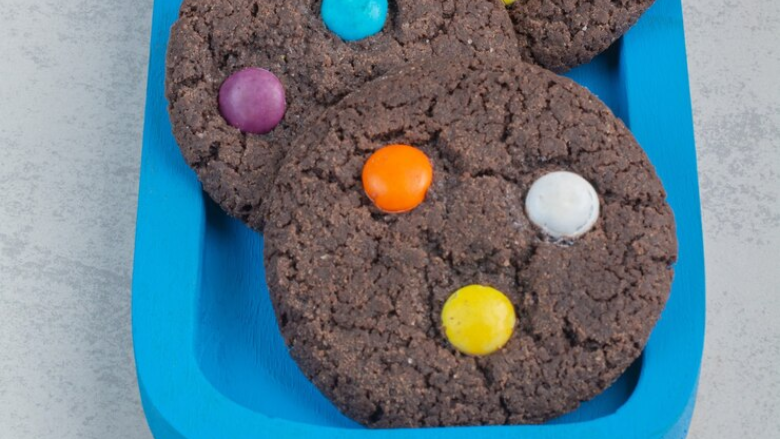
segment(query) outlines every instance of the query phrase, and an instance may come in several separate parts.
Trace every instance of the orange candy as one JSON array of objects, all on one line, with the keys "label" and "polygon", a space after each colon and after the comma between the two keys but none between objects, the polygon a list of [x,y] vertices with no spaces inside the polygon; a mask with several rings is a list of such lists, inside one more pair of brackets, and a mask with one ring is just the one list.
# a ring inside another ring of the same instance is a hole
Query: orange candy
[{"label": "orange candy", "polygon": [[431,163],[427,156],[419,149],[406,145],[395,144],[384,147],[375,152],[367,161],[363,168],[362,179],[365,192],[374,204],[381,210],[388,213],[401,213],[410,211],[423,202],[432,181],[433,171]]}]

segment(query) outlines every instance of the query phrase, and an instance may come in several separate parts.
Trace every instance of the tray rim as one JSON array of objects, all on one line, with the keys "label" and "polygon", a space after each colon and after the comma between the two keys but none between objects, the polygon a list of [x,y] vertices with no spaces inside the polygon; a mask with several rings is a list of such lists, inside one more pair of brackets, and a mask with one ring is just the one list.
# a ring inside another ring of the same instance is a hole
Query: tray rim
[{"label": "tray rim", "polygon": [[[133,338],[139,386],[148,423],[158,438],[256,437],[262,435],[287,438],[308,435],[345,438],[370,437],[376,438],[415,437],[465,438],[477,434],[482,437],[567,438],[613,437],[619,431],[622,438],[684,438],[694,404],[704,338],[704,268],[697,172],[680,0],[659,0],[624,38],[620,67],[626,83],[627,123],[639,141],[662,141],[683,146],[673,153],[651,158],[667,188],[670,178],[687,191],[670,191],[669,200],[678,218],[681,264],[685,264],[686,275],[675,279],[676,291],[686,291],[680,305],[665,311],[645,350],[645,366],[631,398],[614,414],[579,423],[524,426],[477,427],[379,430],[345,429],[270,418],[241,406],[219,392],[203,374],[189,346],[192,342],[188,328],[194,328],[201,268],[201,253],[205,228],[205,211],[199,183],[180,157],[153,145],[171,132],[162,91],[168,23],[172,23],[178,10],[169,5],[177,0],[155,0],[154,8],[135,248],[132,307]],[[684,173],[664,177],[663,170],[670,162],[685,163]],[[666,100],[668,112],[657,112],[650,103]],[[672,317],[680,321],[674,329],[663,323]]]}]

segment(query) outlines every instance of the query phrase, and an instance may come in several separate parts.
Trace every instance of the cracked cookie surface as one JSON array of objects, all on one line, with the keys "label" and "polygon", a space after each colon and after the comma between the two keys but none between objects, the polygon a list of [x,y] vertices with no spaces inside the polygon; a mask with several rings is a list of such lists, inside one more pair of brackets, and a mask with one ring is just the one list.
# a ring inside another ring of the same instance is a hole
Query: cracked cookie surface
[{"label": "cracked cookie surface", "polygon": [[518,0],[507,7],[517,33],[522,59],[559,73],[588,62],[611,45],[623,35],[656,0]]},{"label": "cracked cookie surface", "polygon": [[[224,210],[260,231],[263,226],[263,203],[277,170],[278,165],[294,137],[307,128],[307,120],[341,99],[364,83],[408,62],[435,56],[453,56],[478,53],[516,53],[517,48],[512,25],[501,1],[437,0],[395,0],[390,2],[390,11],[383,30],[375,35],[357,42],[344,42],[326,28],[320,16],[321,0],[309,0],[294,2],[275,0],[184,0],[178,20],[172,28],[167,61],[166,93],[174,135],[187,162],[197,173],[205,190]],[[218,111],[217,99],[220,86],[228,76],[245,67],[259,67],[269,70],[281,80],[286,90],[287,111],[282,123],[267,135],[245,134],[227,124]]]},{"label": "cracked cookie surface", "polygon": [[[371,427],[398,427],[538,423],[572,410],[605,389],[638,357],[668,298],[677,248],[673,216],[652,165],[625,126],[594,96],[568,79],[517,61],[486,58],[412,65],[374,81],[330,109],[296,141],[296,149],[286,158],[272,192],[265,236],[265,259],[270,291],[283,337],[303,372],[348,416]],[[440,315],[444,302],[455,290],[472,283],[492,286],[507,295],[517,311],[517,328],[502,350],[482,358],[458,354],[442,333]],[[589,180],[599,193],[603,213],[592,230],[570,243],[552,242],[527,220],[523,200],[533,180],[552,170],[572,170]],[[361,187],[361,168],[374,150],[393,143],[407,143],[423,150],[434,164],[433,183],[424,202],[407,214],[384,214],[373,205]]]}]

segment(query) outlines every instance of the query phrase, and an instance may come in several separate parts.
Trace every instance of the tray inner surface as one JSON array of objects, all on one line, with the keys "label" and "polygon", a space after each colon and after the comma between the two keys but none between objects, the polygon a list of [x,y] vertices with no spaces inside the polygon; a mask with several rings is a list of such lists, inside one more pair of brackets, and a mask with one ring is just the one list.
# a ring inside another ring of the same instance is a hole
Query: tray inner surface
[{"label": "tray inner surface", "polygon": [[[278,329],[265,282],[262,258],[262,238],[225,214],[204,195],[206,218],[201,283],[194,350],[201,370],[214,387],[235,402],[268,416],[312,424],[351,428],[363,428],[344,416],[305,378],[289,355]],[[588,65],[574,70],[567,75],[597,94],[623,121],[627,120],[625,84],[619,65],[623,45],[619,42]],[[612,387],[595,399],[582,405],[578,410],[550,423],[567,423],[595,419],[615,412],[631,395],[641,374],[642,362],[641,357]],[[225,289],[224,285],[233,285],[237,288]]]}]

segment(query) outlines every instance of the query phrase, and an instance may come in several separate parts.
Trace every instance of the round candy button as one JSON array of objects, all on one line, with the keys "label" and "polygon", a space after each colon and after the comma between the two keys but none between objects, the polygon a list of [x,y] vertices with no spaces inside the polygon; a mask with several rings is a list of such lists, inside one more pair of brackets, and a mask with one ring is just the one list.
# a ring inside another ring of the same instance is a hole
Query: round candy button
[{"label": "round candy button", "polygon": [[557,171],[545,175],[533,183],[526,198],[526,211],[530,220],[553,238],[575,238],[589,231],[597,221],[599,214],[599,198],[593,186],[586,180],[577,174],[565,171]]},{"label": "round candy button", "polygon": [[256,68],[246,68],[230,76],[222,85],[219,92],[219,110],[229,124],[244,132],[256,134],[265,134],[273,130],[281,121],[286,110],[285,90],[282,84],[274,74],[264,69]]},{"label": "round candy button", "polygon": [[480,356],[490,354],[498,350],[505,345],[513,333],[516,318],[514,309],[509,299],[501,292],[490,287],[477,285],[472,285],[460,289],[450,296],[443,307],[442,318],[444,329],[449,342],[463,354]]},{"label": "round candy button", "polygon": [[321,8],[322,19],[328,28],[342,39],[346,41],[354,41],[366,38],[379,32],[383,27],[386,20],[388,9],[388,0],[323,0]]},{"label": "round candy button", "polygon": [[362,174],[362,180],[365,192],[371,201],[381,210],[388,213],[403,213],[413,209],[423,202],[432,181],[433,171],[431,163],[427,156],[420,150],[411,146],[395,144],[379,149],[369,158],[364,166]]}]

